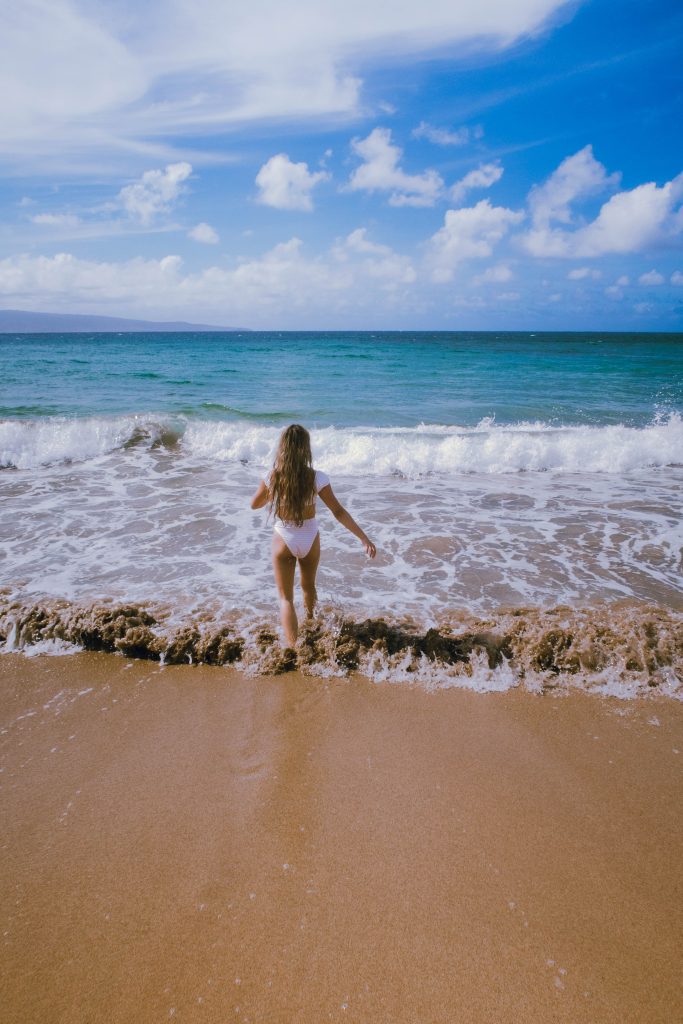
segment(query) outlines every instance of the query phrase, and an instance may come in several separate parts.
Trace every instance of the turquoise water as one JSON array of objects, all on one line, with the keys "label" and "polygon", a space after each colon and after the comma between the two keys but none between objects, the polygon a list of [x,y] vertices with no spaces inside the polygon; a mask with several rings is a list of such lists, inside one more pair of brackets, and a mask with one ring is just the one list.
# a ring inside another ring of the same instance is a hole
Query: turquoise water
[{"label": "turquoise water", "polygon": [[[421,627],[476,620],[473,630],[527,631],[529,664],[490,672],[487,662],[475,659],[461,674],[437,676],[442,683],[496,689],[519,684],[541,685],[532,654],[548,620],[571,633],[577,650],[585,653],[614,632],[611,650],[591,656],[605,693],[649,692],[654,677],[628,668],[639,649],[651,664],[651,606],[665,610],[669,629],[677,629],[683,607],[683,335],[276,333],[156,334],[0,336],[0,622],[11,623],[12,643],[23,643],[19,620],[38,606],[40,623],[112,600],[151,611],[169,636],[175,628],[219,629],[229,621],[248,639],[258,623],[277,630],[277,603],[270,562],[271,530],[265,511],[252,512],[249,500],[271,465],[282,426],[296,420],[310,427],[315,465],[330,475],[334,491],[378,547],[377,559],[369,563],[356,539],[319,508],[322,555],[317,588],[330,639],[340,618],[409,617]],[[667,632],[655,673],[661,691],[683,693],[683,669],[667,655],[681,644]],[[427,666],[389,662],[378,655],[363,667],[367,674],[410,681]],[[585,686],[599,685],[587,669]]]},{"label": "turquoise water", "polygon": [[490,416],[500,425],[536,420],[550,425],[615,424],[641,426],[662,415],[683,408],[683,336],[651,334],[405,333],[246,333],[240,334],[0,335],[0,417],[101,416],[152,412],[204,419],[247,419],[274,424],[300,420],[312,426],[412,426],[422,423],[471,426]]}]

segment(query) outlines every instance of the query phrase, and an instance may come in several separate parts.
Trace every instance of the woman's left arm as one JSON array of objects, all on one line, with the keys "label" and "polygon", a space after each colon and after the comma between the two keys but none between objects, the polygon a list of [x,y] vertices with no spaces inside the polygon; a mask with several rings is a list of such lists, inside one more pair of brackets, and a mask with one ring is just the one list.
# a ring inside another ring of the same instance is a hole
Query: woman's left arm
[{"label": "woman's left arm", "polygon": [[376,546],[369,539],[365,533],[358,525],[353,518],[341,504],[334,493],[329,482],[318,492],[321,499],[328,507],[336,519],[347,529],[359,539],[365,548],[367,556],[373,559],[376,555]]},{"label": "woman's left arm", "polygon": [[268,503],[269,497],[269,491],[265,481],[262,480],[258,488],[251,501],[251,509],[259,509],[263,507]]}]

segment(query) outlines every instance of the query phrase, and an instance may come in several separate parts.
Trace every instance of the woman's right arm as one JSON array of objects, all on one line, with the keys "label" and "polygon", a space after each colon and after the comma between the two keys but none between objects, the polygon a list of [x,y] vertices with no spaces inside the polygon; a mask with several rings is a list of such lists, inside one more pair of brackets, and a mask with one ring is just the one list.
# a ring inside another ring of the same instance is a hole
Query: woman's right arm
[{"label": "woman's right arm", "polygon": [[374,558],[376,554],[376,548],[352,517],[339,501],[334,494],[331,487],[328,483],[318,492],[320,497],[330,510],[336,519],[347,529],[359,539],[364,546],[367,554],[370,558]]},{"label": "woman's right arm", "polygon": [[269,499],[269,492],[266,483],[262,480],[258,488],[251,501],[251,509],[259,509],[265,506]]}]

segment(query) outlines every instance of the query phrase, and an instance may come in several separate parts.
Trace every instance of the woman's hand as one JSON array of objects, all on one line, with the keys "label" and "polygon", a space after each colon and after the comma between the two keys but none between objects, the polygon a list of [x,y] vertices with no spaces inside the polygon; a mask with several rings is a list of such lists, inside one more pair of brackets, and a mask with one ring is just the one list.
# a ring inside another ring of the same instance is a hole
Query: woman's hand
[{"label": "woman's hand", "polygon": [[330,484],[326,484],[319,492],[320,497],[330,510],[334,516],[341,524],[358,538],[364,546],[367,557],[373,559],[376,555],[376,547],[369,539],[348,512],[339,501],[334,494]]},{"label": "woman's hand", "polygon": [[371,559],[375,558],[376,554],[376,546],[366,537],[362,542],[365,548],[366,554]]}]

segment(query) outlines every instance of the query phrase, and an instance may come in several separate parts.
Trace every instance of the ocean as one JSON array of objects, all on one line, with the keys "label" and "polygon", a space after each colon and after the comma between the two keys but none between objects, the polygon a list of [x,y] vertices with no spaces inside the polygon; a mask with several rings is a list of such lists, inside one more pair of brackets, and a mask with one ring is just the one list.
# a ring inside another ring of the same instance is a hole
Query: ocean
[{"label": "ocean", "polygon": [[250,498],[270,464],[281,428],[294,421],[311,429],[315,466],[329,473],[334,491],[379,548],[376,560],[369,563],[357,541],[320,508],[322,555],[319,583],[321,622],[307,636],[299,658],[319,675],[359,668],[371,676],[398,682],[500,689],[519,684],[540,690],[570,685],[626,696],[653,691],[683,696],[682,486],[683,476],[683,334],[245,332],[220,334],[61,334],[0,336],[0,637],[6,650],[64,652],[88,645],[169,661],[241,659],[245,668],[278,666],[277,604],[270,563],[270,527],[265,513],[250,510]]}]

